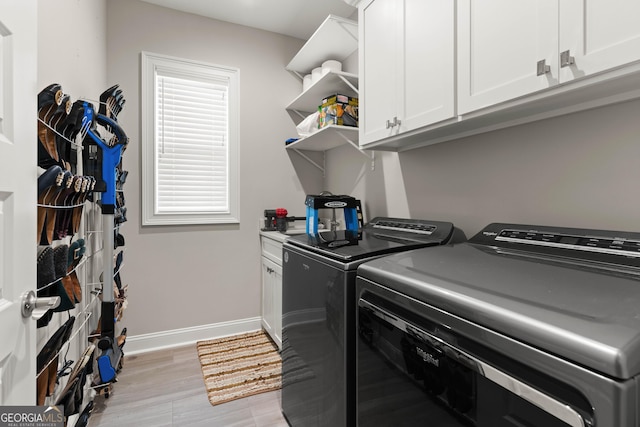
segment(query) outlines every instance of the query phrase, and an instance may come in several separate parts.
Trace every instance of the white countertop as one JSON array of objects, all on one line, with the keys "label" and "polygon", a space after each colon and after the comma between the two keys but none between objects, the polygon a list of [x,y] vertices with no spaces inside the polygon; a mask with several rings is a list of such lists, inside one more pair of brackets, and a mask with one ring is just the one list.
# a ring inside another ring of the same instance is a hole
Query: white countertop
[{"label": "white countertop", "polygon": [[289,236],[299,234],[304,234],[306,231],[306,227],[298,228],[299,227],[288,228],[287,233],[283,233],[278,231],[260,231],[260,235],[267,238],[281,242],[281,243],[285,241]]}]

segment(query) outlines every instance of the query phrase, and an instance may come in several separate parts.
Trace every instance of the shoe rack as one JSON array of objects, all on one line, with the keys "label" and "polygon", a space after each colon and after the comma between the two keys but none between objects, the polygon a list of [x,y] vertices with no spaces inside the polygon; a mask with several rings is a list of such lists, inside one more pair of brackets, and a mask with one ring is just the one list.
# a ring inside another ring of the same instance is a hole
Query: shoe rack
[{"label": "shoe rack", "polygon": [[120,271],[124,264],[125,242],[120,227],[127,220],[123,188],[128,173],[122,169],[122,157],[129,140],[117,119],[126,101],[118,84],[105,90],[97,100],[78,99],[73,102],[59,84],[50,84],[38,94],[38,163],[41,173],[38,179],[37,222],[38,239],[37,264],[37,295],[41,308],[31,315],[37,320],[37,388],[36,405],[63,405],[66,425],[86,426],[92,411],[94,397],[99,394],[108,397],[122,364],[123,350],[127,330],[120,325],[127,304],[125,288]]}]

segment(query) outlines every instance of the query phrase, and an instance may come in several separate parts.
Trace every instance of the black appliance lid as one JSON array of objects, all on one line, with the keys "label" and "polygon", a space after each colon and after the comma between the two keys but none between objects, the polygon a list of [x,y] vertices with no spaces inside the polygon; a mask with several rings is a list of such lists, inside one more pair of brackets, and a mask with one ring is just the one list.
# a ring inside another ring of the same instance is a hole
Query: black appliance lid
[{"label": "black appliance lid", "polygon": [[448,222],[376,217],[368,223],[357,233],[346,230],[328,231],[322,231],[315,235],[302,234],[288,238],[287,242],[341,262],[350,262],[372,257],[423,247],[448,243],[454,232],[453,224]]},{"label": "black appliance lid", "polygon": [[[468,242],[393,255],[362,264],[357,271],[360,276],[512,338],[614,378],[626,379],[640,374],[640,267],[635,246],[640,244],[640,234],[505,224],[491,224]],[[529,232],[533,238],[555,238],[555,245],[519,242],[512,230]],[[580,246],[588,242],[574,239],[599,239],[603,250],[591,249],[598,246]],[[504,240],[504,230],[510,230],[508,240]]]}]

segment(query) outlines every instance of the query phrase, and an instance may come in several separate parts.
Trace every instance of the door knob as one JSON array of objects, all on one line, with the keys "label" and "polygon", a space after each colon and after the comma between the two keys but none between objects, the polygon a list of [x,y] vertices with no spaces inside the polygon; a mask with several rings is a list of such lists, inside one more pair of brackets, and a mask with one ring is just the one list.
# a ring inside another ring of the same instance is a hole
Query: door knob
[{"label": "door knob", "polygon": [[39,319],[50,309],[58,307],[60,303],[60,296],[48,297],[36,297],[35,291],[28,291],[22,295],[21,304],[21,311],[24,318],[30,317],[35,320]]}]

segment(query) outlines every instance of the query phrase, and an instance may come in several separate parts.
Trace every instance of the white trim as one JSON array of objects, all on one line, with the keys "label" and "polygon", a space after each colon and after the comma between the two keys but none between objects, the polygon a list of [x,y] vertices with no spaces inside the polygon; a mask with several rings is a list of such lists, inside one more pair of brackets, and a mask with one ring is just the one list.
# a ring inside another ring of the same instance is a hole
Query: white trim
[{"label": "white trim", "polygon": [[[238,224],[240,220],[240,170],[239,151],[240,139],[240,132],[239,127],[240,113],[240,70],[236,68],[141,51],[141,117],[142,175],[142,226],[197,224]],[[153,141],[155,124],[153,114],[149,111],[154,111],[155,75],[158,69],[169,70],[175,70],[182,75],[192,75],[197,76],[221,74],[228,78],[229,112],[229,212],[223,213],[203,213],[157,214],[154,209],[155,203],[155,167]]]},{"label": "white trim", "polygon": [[127,337],[124,352],[127,355],[131,355],[160,350],[192,344],[202,340],[214,339],[226,336],[250,332],[261,329],[261,317],[250,318],[218,323],[152,333]]}]

